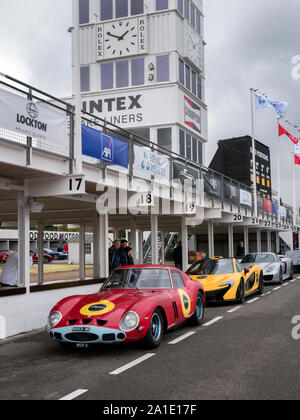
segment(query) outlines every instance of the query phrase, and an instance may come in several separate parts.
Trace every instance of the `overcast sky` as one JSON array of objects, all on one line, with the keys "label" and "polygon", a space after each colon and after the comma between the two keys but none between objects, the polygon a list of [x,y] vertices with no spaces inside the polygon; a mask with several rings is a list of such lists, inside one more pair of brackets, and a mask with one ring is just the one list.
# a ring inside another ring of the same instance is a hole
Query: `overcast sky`
[{"label": "overcast sky", "polygon": [[[258,88],[273,99],[287,101],[289,106],[286,118],[300,125],[300,81],[292,78],[292,58],[300,53],[300,29],[299,25],[300,9],[299,0],[204,0],[205,19],[206,63],[206,99],[209,109],[209,143],[207,149],[207,165],[216,151],[218,139],[250,134],[250,87]],[[70,34],[66,31],[71,24],[71,0],[0,0],[0,72],[9,74],[57,96],[66,96],[71,94],[71,54]],[[271,109],[256,111],[256,139],[271,147],[273,188],[277,189],[277,132],[276,113]],[[292,167],[291,158],[294,144],[286,137],[282,137],[280,150],[282,195],[284,201],[292,205],[291,182]],[[289,125],[285,126],[293,135],[297,134]],[[297,179],[300,174],[300,167],[296,167]],[[297,201],[300,207],[300,193]]]}]

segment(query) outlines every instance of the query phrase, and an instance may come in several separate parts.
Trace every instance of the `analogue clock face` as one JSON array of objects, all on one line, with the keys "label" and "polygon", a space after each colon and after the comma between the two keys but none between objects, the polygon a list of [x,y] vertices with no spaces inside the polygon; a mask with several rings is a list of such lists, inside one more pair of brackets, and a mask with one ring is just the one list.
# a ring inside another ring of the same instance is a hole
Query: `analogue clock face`
[{"label": "analogue clock face", "polygon": [[129,55],[137,54],[139,50],[139,44],[138,34],[139,36],[138,19],[126,19],[118,21],[111,22],[104,24],[103,31],[104,58],[106,59],[123,57]]},{"label": "analogue clock face", "polygon": [[202,47],[202,43],[201,38],[197,32],[191,29],[190,28],[187,32],[187,40],[186,38],[187,46],[187,56],[191,61],[194,64],[200,69],[201,69],[201,65]]}]

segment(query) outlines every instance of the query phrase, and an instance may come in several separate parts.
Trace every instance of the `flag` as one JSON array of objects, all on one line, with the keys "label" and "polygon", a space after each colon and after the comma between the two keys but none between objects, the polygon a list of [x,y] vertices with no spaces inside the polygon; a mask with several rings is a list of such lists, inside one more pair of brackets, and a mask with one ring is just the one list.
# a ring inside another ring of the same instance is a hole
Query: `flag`
[{"label": "flag", "polygon": [[300,145],[298,144],[299,145],[295,145],[295,163],[296,165],[300,165]]},{"label": "flag", "polygon": [[254,96],[256,105],[256,109],[264,109],[270,106],[271,107],[280,115],[280,117],[284,118],[285,116],[288,105],[289,104],[283,101],[274,101],[267,98],[267,96],[261,94],[256,91],[254,91]]},{"label": "flag", "polygon": [[289,133],[286,129],[279,124],[279,136],[281,136],[285,134],[286,135],[291,139],[289,140],[292,140],[295,145],[297,145],[299,141],[298,138],[297,138]]}]

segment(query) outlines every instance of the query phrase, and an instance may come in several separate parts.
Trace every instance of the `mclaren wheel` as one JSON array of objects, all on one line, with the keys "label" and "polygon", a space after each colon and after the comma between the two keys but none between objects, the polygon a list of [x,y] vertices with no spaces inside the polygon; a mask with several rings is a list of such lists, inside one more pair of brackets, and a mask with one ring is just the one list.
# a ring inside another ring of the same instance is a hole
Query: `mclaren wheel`
[{"label": "mclaren wheel", "polygon": [[163,335],[163,330],[164,328],[162,315],[160,310],[156,309],[153,313],[151,319],[148,331],[143,341],[143,346],[147,349],[152,349],[156,348],[160,345]]},{"label": "mclaren wheel", "polygon": [[236,300],[237,298],[238,303],[243,304],[245,303],[246,296],[245,295],[245,289],[244,280],[242,277],[238,288],[237,293]]},{"label": "mclaren wheel", "polygon": [[258,294],[261,294],[259,295],[263,294],[264,290],[264,285],[263,272],[261,271],[259,279],[259,283]]},{"label": "mclaren wheel", "polygon": [[202,296],[200,292],[199,292],[197,296],[195,312],[194,313],[190,319],[190,321],[191,325],[195,326],[199,326],[200,325],[203,323],[204,315],[204,305]]}]

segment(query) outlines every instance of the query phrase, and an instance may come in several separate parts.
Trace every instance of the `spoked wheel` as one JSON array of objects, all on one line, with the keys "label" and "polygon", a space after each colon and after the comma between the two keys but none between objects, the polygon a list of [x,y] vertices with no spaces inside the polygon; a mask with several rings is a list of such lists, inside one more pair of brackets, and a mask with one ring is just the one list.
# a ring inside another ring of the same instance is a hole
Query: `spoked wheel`
[{"label": "spoked wheel", "polygon": [[244,304],[246,298],[245,293],[245,289],[243,277],[240,282],[240,284],[237,291],[237,296],[236,296],[238,303],[243,304]]},{"label": "spoked wheel", "polygon": [[191,318],[190,319],[190,323],[195,326],[201,325],[203,323],[204,315],[204,306],[203,299],[201,293],[198,293],[196,302],[196,306],[195,311]]},{"label": "spoked wheel", "polygon": [[151,319],[149,327],[147,334],[144,339],[143,344],[145,348],[149,349],[153,349],[159,346],[163,336],[163,320],[160,309],[156,309],[153,313]]}]

